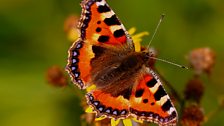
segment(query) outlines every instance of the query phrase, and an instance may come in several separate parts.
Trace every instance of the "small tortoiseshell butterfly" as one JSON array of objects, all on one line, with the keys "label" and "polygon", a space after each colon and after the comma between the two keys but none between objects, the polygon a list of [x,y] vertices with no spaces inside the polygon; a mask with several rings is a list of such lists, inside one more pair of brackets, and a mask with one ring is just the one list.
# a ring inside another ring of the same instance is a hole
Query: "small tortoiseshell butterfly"
[{"label": "small tortoiseshell butterfly", "polygon": [[165,91],[159,78],[150,68],[149,62],[151,54],[148,49],[136,52],[133,42],[126,30],[113,11],[106,2],[105,0],[84,0],[81,2],[82,10],[82,15],[79,23],[80,35],[79,39],[73,44],[69,50],[67,69],[73,81],[80,89],[84,89],[94,84],[97,88],[86,94],[87,103],[94,108],[94,111],[99,115],[103,115],[111,118],[120,119],[131,117],[146,121],[154,122],[160,125],[176,125],[177,119],[177,113],[169,97]]}]

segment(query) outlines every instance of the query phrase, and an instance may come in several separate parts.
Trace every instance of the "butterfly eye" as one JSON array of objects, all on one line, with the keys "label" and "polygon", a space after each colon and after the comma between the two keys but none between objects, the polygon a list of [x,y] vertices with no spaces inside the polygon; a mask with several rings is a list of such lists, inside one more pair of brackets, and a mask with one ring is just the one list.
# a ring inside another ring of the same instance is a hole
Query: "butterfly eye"
[{"label": "butterfly eye", "polygon": [[149,61],[150,54],[149,53],[144,51],[144,52],[141,53],[142,60],[146,63]]}]

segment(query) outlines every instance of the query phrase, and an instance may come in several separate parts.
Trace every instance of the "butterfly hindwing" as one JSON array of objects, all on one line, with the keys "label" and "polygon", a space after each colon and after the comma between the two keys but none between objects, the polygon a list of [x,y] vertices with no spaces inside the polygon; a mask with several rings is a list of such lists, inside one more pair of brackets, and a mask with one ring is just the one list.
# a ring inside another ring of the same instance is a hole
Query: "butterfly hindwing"
[{"label": "butterfly hindwing", "polygon": [[111,96],[111,94],[103,92],[104,91],[99,90],[95,90],[86,95],[87,101],[88,104],[93,107],[95,112],[97,112],[97,116],[98,114],[100,116],[105,115],[109,117],[112,117],[117,119],[118,118],[124,118],[128,116],[129,114],[129,101],[121,96],[115,97]]},{"label": "butterfly hindwing", "polygon": [[148,71],[139,81],[135,88],[133,88],[132,94],[130,98],[130,111],[131,115],[139,119],[146,120],[153,122],[156,122],[162,125],[171,124],[176,124],[177,117],[177,113],[169,97],[162,86],[162,84],[156,74],[151,70]]},{"label": "butterfly hindwing", "polygon": [[136,83],[133,87],[131,93],[125,91],[120,94],[122,95],[116,96],[117,97],[111,95],[111,94],[99,89],[100,90],[95,90],[91,92],[86,95],[89,106],[90,104],[94,109],[94,110],[97,114],[98,115],[105,115],[109,117],[117,118],[128,117],[132,116],[139,120],[146,120],[151,122],[155,122],[162,125],[176,125],[177,119],[177,113],[169,97],[162,86],[162,85],[159,79],[156,75],[152,70],[146,69],[150,71],[143,73],[141,77],[139,76]]},{"label": "butterfly hindwing", "polygon": [[91,69],[90,62],[94,55],[92,51],[91,45],[87,43],[84,43],[83,40],[80,39],[73,43],[73,44],[69,50],[69,54],[68,63],[66,68],[69,73],[70,77],[71,76],[73,83],[74,83],[81,89],[85,89],[88,85],[87,83],[90,79],[90,74],[89,74]]}]

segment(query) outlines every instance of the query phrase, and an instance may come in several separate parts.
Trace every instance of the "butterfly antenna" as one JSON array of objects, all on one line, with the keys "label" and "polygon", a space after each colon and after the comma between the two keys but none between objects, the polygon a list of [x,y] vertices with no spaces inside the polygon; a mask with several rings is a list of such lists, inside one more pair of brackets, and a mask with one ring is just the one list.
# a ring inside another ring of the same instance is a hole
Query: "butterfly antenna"
[{"label": "butterfly antenna", "polygon": [[148,50],[150,46],[152,42],[152,41],[154,38],[157,32],[159,27],[165,16],[165,14],[162,14],[156,28],[150,41],[147,47]]},{"label": "butterfly antenna", "polygon": [[166,60],[154,57],[150,57],[148,58],[153,59],[164,62],[178,67],[186,69],[190,69],[188,67],[174,63]]}]

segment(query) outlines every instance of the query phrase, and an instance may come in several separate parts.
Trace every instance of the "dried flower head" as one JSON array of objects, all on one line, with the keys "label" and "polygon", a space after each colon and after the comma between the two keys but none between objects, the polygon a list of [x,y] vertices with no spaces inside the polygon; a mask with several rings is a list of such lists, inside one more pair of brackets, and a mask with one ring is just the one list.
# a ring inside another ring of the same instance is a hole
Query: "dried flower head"
[{"label": "dried flower head", "polygon": [[189,53],[188,57],[188,61],[189,59],[190,64],[195,71],[196,74],[202,74],[200,73],[204,72],[208,74],[210,74],[213,67],[215,63],[215,54],[213,50],[209,48],[198,48],[193,50]]},{"label": "dried flower head", "polygon": [[58,66],[53,66],[49,68],[48,69],[46,75],[46,79],[48,83],[54,86],[58,87],[62,87],[67,85],[68,84],[67,77],[66,77],[63,69]]},{"label": "dried flower head", "polygon": [[202,82],[198,77],[199,76],[196,76],[192,79],[188,81],[190,82],[188,82],[184,91],[184,95],[186,100],[192,100],[198,103],[199,103],[204,93],[204,86]]},{"label": "dried flower head", "polygon": [[187,107],[183,110],[183,114],[181,120],[181,124],[184,126],[201,126],[204,121],[204,114],[203,110],[200,106],[193,104]]}]

